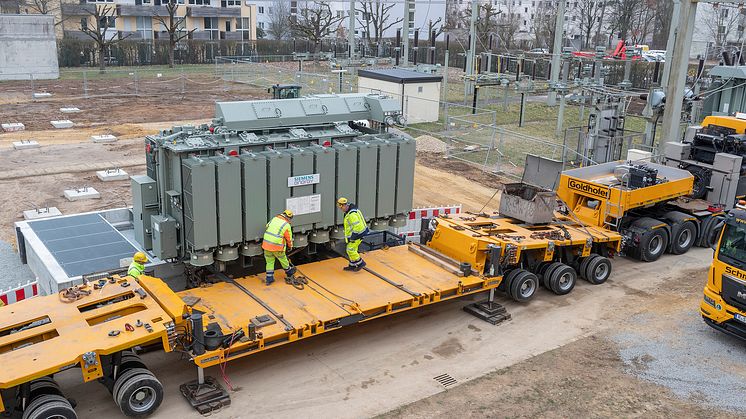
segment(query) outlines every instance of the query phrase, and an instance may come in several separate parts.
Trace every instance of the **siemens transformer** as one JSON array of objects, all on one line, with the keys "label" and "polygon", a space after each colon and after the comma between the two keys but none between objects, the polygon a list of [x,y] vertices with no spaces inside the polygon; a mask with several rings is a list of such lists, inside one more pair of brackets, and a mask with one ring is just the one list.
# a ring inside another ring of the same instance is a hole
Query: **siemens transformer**
[{"label": "siemens transformer", "polygon": [[267,221],[287,207],[294,212],[293,228],[295,245],[313,253],[318,246],[343,238],[343,215],[335,207],[336,197],[343,196],[355,201],[368,219],[373,231],[404,225],[412,204],[414,175],[415,143],[410,137],[387,132],[389,127],[403,123],[399,100],[374,94],[313,95],[297,99],[218,102],[212,123],[199,126],[177,126],[145,138],[147,175],[132,176],[133,208],[136,240],[160,260],[184,261],[195,267],[214,265],[223,270],[228,262],[241,260],[244,267],[250,266],[251,257],[262,255],[261,242]]}]

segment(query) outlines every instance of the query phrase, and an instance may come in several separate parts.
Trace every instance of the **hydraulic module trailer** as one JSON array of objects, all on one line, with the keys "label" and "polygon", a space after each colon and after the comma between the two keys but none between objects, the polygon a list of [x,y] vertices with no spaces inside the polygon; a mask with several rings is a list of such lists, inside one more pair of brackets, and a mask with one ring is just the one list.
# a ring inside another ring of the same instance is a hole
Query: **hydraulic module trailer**
[{"label": "hydraulic module trailer", "polygon": [[160,279],[143,275],[137,282],[130,277],[113,277],[70,289],[57,295],[41,297],[0,308],[0,395],[0,409],[27,419],[52,417],[75,418],[76,412],[53,377],[55,373],[79,367],[84,382],[97,380],[106,386],[125,416],[144,416],[156,411],[163,398],[163,387],[132,349],[139,346],[186,353],[198,368],[198,380],[181,386],[181,391],[195,408],[203,413],[230,403],[229,395],[215,381],[203,375],[203,369],[265,350],[357,323],[495,288],[501,283],[502,275],[476,275],[468,264],[461,266],[429,249],[421,256],[423,246],[398,246],[366,253],[367,268],[359,272],[342,271],[347,261],[339,257],[298,266],[299,275],[286,282],[282,272],[278,272],[278,282],[270,286],[264,285],[264,275],[235,278],[216,273],[214,283],[175,293]]}]

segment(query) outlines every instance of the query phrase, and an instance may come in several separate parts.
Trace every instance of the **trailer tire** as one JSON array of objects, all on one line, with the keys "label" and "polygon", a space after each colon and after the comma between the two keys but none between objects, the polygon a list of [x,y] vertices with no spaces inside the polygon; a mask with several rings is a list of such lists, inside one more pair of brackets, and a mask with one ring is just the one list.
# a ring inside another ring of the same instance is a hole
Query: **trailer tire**
[{"label": "trailer tire", "polygon": [[648,262],[653,262],[660,258],[666,250],[668,246],[668,236],[666,231],[662,228],[655,228],[644,233],[639,243],[640,249],[640,260]]},{"label": "trailer tire", "polygon": [[611,275],[612,267],[611,261],[607,258],[598,255],[594,255],[587,265],[585,273],[585,278],[590,284],[599,285],[605,283]]},{"label": "trailer tire", "polygon": [[562,264],[561,266],[553,270],[549,279],[549,287],[556,295],[565,295],[571,292],[575,285],[576,284],[577,276],[575,269],[568,265]]},{"label": "trailer tire", "polygon": [[670,245],[672,254],[678,255],[686,253],[695,243],[697,236],[697,227],[692,221],[685,221],[681,223],[677,223],[672,226],[671,239]]},{"label": "trailer tire", "polygon": [[702,247],[711,247],[718,241],[720,233],[722,229],[722,219],[717,216],[711,216],[702,222],[701,231],[700,237],[697,244]]},{"label": "trailer tire", "polygon": [[540,280],[542,279],[549,268],[552,264],[554,262],[542,262],[540,263],[539,263],[534,271],[534,272]]},{"label": "trailer tire", "polygon": [[50,377],[42,377],[31,382],[29,386],[30,390],[29,398],[33,400],[39,396],[52,394],[62,396],[63,394],[57,382]]},{"label": "trailer tire", "polygon": [[38,397],[32,400],[28,407],[23,411],[22,419],[45,419],[52,418],[77,419],[78,417],[70,402],[61,395],[47,394]]},{"label": "trailer tire", "polygon": [[505,292],[509,294],[511,287],[511,283],[515,277],[523,271],[525,271],[519,268],[515,268],[506,273],[503,280],[498,287],[498,289]]},{"label": "trailer tire", "polygon": [[527,302],[534,296],[539,284],[538,277],[533,273],[521,269],[521,272],[515,276],[509,285],[509,295],[514,301],[521,302]]},{"label": "trailer tire", "polygon": [[147,367],[142,360],[140,356],[131,351],[122,351],[122,355],[120,364],[121,370],[120,374],[125,371],[129,369],[138,368],[147,369]]},{"label": "trailer tire", "polygon": [[551,290],[550,279],[553,271],[565,265],[560,262],[552,262],[547,268],[542,276],[541,280],[542,284],[546,289]]},{"label": "trailer tire", "polygon": [[[150,371],[145,372],[137,372],[133,374],[127,374],[127,378],[123,379],[117,390],[115,401],[124,415],[130,417],[144,417],[149,415],[156,411],[162,402],[164,393],[162,385]],[[126,376],[122,374],[122,379]]]},{"label": "trailer tire", "polygon": [[591,253],[590,255],[582,259],[579,266],[578,273],[581,278],[586,279],[587,279],[587,275],[586,272],[588,264],[592,259],[598,256],[597,254]]},{"label": "trailer tire", "polygon": [[150,371],[144,368],[133,368],[123,371],[116,379],[112,388],[112,395],[115,403],[119,404],[119,392],[123,384],[131,377],[140,374],[150,374]]}]

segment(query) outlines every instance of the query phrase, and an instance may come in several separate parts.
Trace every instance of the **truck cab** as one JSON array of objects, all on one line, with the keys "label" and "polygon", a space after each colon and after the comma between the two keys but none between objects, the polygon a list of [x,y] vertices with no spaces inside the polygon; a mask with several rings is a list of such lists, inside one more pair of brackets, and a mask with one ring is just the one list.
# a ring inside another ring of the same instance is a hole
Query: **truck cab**
[{"label": "truck cab", "polygon": [[291,84],[276,84],[272,85],[268,92],[272,94],[272,99],[293,99],[300,98],[301,95],[300,92],[303,86]]},{"label": "truck cab", "polygon": [[700,305],[700,311],[705,322],[712,327],[735,337],[746,340],[746,209],[741,207],[731,210],[725,218],[723,229],[719,240],[714,247],[715,253],[708,274],[708,278],[704,291],[703,299]]}]

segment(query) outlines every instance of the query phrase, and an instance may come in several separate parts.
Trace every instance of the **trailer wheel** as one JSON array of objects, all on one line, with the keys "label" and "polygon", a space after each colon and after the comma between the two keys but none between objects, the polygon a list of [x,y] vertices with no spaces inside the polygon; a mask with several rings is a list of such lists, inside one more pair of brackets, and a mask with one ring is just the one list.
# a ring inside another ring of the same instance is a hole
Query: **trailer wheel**
[{"label": "trailer wheel", "polygon": [[697,229],[694,223],[690,221],[686,221],[682,223],[675,223],[672,227],[671,253],[678,255],[686,253],[695,243],[697,234]]},{"label": "trailer wheel", "polygon": [[121,388],[124,383],[131,377],[140,374],[146,374],[151,372],[144,368],[134,368],[123,371],[117,378],[112,388],[112,395],[116,404],[120,403],[118,401],[119,397],[118,395]]},{"label": "trailer wheel", "polygon": [[699,241],[697,244],[702,247],[712,247],[718,241],[720,233],[722,229],[722,218],[715,216],[713,216],[708,218],[702,223],[700,236]]},{"label": "trailer wheel", "polygon": [[63,394],[57,382],[50,377],[42,377],[31,382],[29,386],[30,391],[29,398],[31,400],[43,395],[57,395],[62,396]]},{"label": "trailer wheel", "polygon": [[592,284],[597,285],[601,284],[607,281],[611,274],[612,268],[611,262],[608,258],[597,255],[593,255],[587,265],[585,273],[585,279]]},{"label": "trailer wheel", "polygon": [[120,378],[115,385],[115,401],[124,415],[131,417],[142,417],[150,415],[157,410],[163,400],[164,393],[162,384],[158,381],[152,373],[146,370],[142,372],[137,369],[133,369],[124,373]]},{"label": "trailer wheel", "polygon": [[587,269],[588,263],[594,258],[598,256],[597,254],[593,253],[590,254],[590,255],[582,259],[579,266],[578,273],[579,276],[584,279],[587,279],[586,271]]},{"label": "trailer wheel", "polygon": [[553,270],[549,279],[549,287],[556,295],[565,295],[571,292],[576,283],[577,277],[576,271],[570,266],[563,264],[561,266]]},{"label": "trailer wheel", "polygon": [[667,232],[662,228],[656,228],[650,230],[643,234],[639,244],[640,248],[640,260],[650,262],[652,262],[660,258],[667,248],[668,242]]},{"label": "trailer wheel", "polygon": [[521,268],[517,268],[511,270],[505,274],[503,280],[498,287],[498,289],[507,293],[510,293],[511,283],[515,277],[519,274],[525,270],[519,269]]},{"label": "trailer wheel", "polygon": [[559,268],[565,265],[560,262],[553,262],[547,268],[542,276],[542,284],[546,289],[551,290],[550,279],[554,271]]},{"label": "trailer wheel", "polygon": [[552,264],[554,262],[542,262],[540,263],[539,263],[534,271],[534,272],[540,280],[543,277],[548,269]]},{"label": "trailer wheel", "polygon": [[522,270],[519,274],[515,276],[509,285],[509,294],[512,299],[518,302],[525,302],[529,300],[534,296],[539,284],[538,277],[534,274],[526,270]]},{"label": "trailer wheel", "polygon": [[22,419],[47,419],[51,418],[68,419],[77,419],[77,415],[70,402],[61,395],[51,394],[46,394],[33,399],[23,413]]}]

